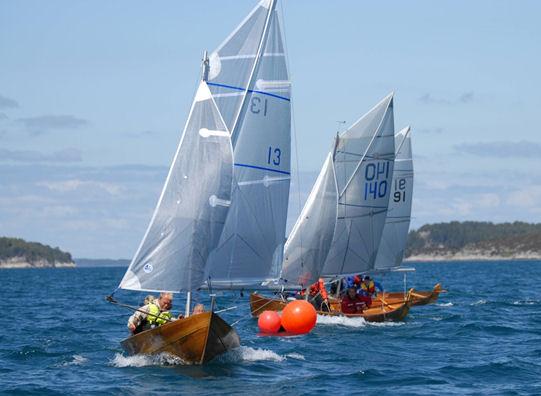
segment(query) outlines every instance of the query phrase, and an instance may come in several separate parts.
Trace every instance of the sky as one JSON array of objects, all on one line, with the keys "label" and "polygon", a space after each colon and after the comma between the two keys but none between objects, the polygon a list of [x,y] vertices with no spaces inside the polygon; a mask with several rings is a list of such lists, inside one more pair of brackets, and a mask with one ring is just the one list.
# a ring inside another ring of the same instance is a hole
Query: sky
[{"label": "sky", "polygon": [[[38,241],[70,251],[77,258],[130,258],[139,244],[156,203],[188,113],[199,78],[202,52],[214,50],[257,3],[251,0],[145,1],[0,1],[0,235]],[[395,92],[395,129],[411,124],[415,174],[412,229],[428,223],[456,220],[511,221],[541,222],[541,140],[538,115],[541,104],[540,1],[397,1],[375,2],[360,1],[284,0],[278,6],[283,16],[292,84],[295,167],[293,181],[288,223],[293,224],[330,147],[341,120],[350,125],[389,93]]]}]

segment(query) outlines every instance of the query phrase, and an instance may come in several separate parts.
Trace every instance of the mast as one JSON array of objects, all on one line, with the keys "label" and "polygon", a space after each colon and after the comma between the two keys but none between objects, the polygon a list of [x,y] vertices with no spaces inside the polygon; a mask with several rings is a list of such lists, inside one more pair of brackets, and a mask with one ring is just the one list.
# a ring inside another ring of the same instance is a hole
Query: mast
[{"label": "mast", "polygon": [[207,51],[205,50],[203,54],[202,64],[201,79],[203,81],[207,82],[208,80],[209,73],[210,69],[209,59]]}]

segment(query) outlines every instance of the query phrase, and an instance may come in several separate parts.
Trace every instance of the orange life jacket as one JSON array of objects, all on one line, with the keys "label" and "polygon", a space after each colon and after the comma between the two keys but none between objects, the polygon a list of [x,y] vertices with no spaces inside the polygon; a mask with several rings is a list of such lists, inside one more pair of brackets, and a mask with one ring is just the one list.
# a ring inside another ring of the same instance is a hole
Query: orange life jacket
[{"label": "orange life jacket", "polygon": [[327,299],[328,295],[322,278],[319,279],[319,280],[310,286],[310,296],[315,296],[319,293],[323,299]]}]

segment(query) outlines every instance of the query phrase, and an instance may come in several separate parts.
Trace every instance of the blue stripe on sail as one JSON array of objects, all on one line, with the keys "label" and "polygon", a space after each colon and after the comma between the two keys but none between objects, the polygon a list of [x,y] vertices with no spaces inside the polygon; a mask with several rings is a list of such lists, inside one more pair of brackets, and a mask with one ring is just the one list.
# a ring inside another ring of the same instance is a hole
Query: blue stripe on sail
[{"label": "blue stripe on sail", "polygon": [[[269,96],[287,101],[291,101],[290,100],[289,98],[270,93],[262,91],[256,90],[252,90],[248,89],[247,91],[251,93],[258,93],[260,94]],[[207,85],[212,86],[227,88],[240,91],[245,91],[245,89],[244,88],[238,87],[222,84],[207,82]]]},{"label": "blue stripe on sail", "polygon": [[268,168],[257,166],[245,164],[235,163],[234,165],[236,166],[250,168],[262,170],[279,173],[282,174],[290,175],[290,172],[279,170]]}]

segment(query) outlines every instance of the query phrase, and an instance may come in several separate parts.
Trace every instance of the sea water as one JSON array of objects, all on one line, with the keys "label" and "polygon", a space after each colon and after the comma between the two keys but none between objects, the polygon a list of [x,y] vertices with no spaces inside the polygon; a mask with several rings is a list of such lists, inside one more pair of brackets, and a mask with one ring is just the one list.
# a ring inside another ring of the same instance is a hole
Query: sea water
[{"label": "sea water", "polygon": [[[218,298],[219,308],[239,307],[220,314],[230,323],[240,321],[235,326],[241,338],[241,347],[201,367],[184,365],[182,361],[172,356],[126,356],[118,343],[127,336],[126,322],[129,312],[106,302],[103,298],[114,289],[124,272],[123,268],[0,270],[0,293],[2,324],[0,328],[0,394],[64,394],[172,395],[183,394],[209,395],[236,394],[280,395],[325,394],[541,394],[541,262],[510,261],[500,262],[427,263],[413,265],[418,271],[408,275],[408,286],[429,290],[439,281],[447,291],[434,305],[413,307],[405,322],[375,324],[359,319],[320,317],[311,335],[291,337],[257,337],[257,322],[249,317],[248,294],[228,293]],[[388,290],[400,291],[403,287],[402,274],[394,273],[378,278]],[[145,295],[120,291],[115,296],[124,302],[137,305]],[[208,298],[202,293],[196,297],[208,306]],[[174,307],[183,307],[183,300],[177,299]]]}]

